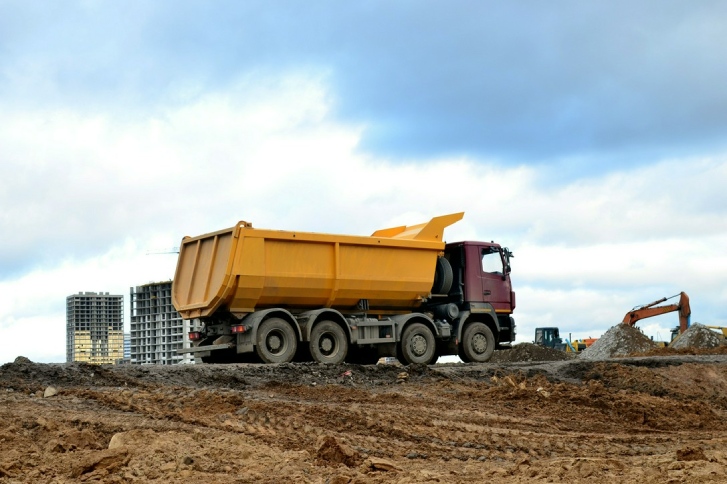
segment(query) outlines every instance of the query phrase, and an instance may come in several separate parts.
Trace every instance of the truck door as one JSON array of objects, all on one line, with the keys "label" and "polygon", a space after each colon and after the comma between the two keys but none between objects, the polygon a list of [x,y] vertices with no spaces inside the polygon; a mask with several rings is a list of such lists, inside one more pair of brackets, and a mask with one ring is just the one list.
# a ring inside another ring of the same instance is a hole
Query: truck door
[{"label": "truck door", "polygon": [[485,245],[479,247],[480,271],[479,278],[482,291],[482,301],[492,304],[495,310],[508,311],[512,311],[511,300],[511,286],[510,279],[505,264],[505,260],[499,247],[495,246]]}]

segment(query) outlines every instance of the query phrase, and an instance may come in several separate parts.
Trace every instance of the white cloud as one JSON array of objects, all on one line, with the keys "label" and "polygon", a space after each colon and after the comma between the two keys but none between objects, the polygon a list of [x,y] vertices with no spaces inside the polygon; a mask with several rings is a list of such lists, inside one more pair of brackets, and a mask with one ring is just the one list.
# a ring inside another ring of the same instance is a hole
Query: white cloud
[{"label": "white cloud", "polygon": [[[57,361],[65,353],[65,297],[80,291],[124,293],[128,320],[128,287],[173,277],[174,256],[147,256],[145,252],[176,246],[182,237],[230,226],[241,218],[265,228],[362,234],[393,225],[419,223],[437,215],[465,210],[465,219],[447,230],[447,240],[476,239],[498,241],[514,249],[513,278],[518,299],[519,341],[531,341],[534,327],[555,325],[576,337],[597,336],[619,321],[631,307],[683,290],[691,294],[696,321],[727,324],[724,312],[727,234],[722,189],[727,183],[727,162],[724,158],[657,161],[652,165],[559,186],[548,185],[548,167],[505,167],[492,160],[458,157],[428,161],[395,162],[358,151],[364,126],[337,125],[329,116],[332,102],[323,76],[297,74],[279,79],[245,77],[231,90],[194,97],[191,101],[144,119],[117,119],[109,115],[84,115],[70,111],[0,113],[0,143],[4,150],[0,176],[3,180],[0,202],[13,210],[4,210],[0,220],[3,237],[0,243],[8,268],[14,259],[30,261],[2,271],[0,317],[0,363],[22,355],[41,361]],[[675,323],[667,320],[643,326],[663,337]]]},{"label": "white cloud", "polygon": [[0,348],[0,362],[10,361],[21,354],[34,361],[49,362],[65,361],[66,297],[81,292],[105,292],[124,295],[125,307],[125,321],[129,321],[128,295],[130,287],[151,282],[170,280],[173,276],[176,257],[167,254],[147,255],[148,247],[154,245],[154,240],[143,241],[129,239],[110,249],[105,254],[81,260],[66,260],[56,266],[35,270],[16,279],[0,282],[0,341],[4,341]]}]

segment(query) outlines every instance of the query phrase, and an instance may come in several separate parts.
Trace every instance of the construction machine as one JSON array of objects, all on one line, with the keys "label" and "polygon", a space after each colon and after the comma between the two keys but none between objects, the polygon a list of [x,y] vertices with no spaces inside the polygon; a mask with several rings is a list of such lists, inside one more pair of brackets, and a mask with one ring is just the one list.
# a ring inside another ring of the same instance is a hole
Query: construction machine
[{"label": "construction machine", "polygon": [[445,243],[444,229],[463,218],[463,212],[435,217],[418,225],[386,228],[367,236],[259,229],[244,221],[226,229],[182,239],[172,290],[172,302],[184,320],[196,320],[201,329],[188,333],[193,347],[177,350],[208,363],[244,361],[254,354],[264,363],[289,363],[293,358],[331,364],[376,362],[382,357],[396,358],[403,364],[433,364],[440,355],[457,355],[465,362],[488,362],[496,349],[510,348],[517,332],[512,315],[517,303],[510,279],[512,251],[493,242],[466,241]]},{"label": "construction machine", "polygon": [[598,338],[591,338],[576,340],[560,338],[558,327],[544,327],[535,329],[535,337],[534,344],[545,347],[551,348],[562,351],[571,352],[579,352],[592,345]]},{"label": "construction machine", "polygon": [[[672,312],[679,312],[679,323],[678,332],[680,334],[686,331],[690,324],[691,311],[689,303],[689,298],[685,292],[680,293],[670,297],[665,297],[645,305],[636,307],[627,313],[624,317],[622,323],[633,327],[640,320]],[[658,306],[660,304],[676,297],[679,297],[679,302],[675,304],[670,304]]]}]

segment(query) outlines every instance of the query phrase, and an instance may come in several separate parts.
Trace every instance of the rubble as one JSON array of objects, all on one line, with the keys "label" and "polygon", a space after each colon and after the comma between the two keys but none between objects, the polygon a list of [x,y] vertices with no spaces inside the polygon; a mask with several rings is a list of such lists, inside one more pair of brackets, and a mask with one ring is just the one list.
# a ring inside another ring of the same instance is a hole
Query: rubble
[{"label": "rubble", "polygon": [[692,348],[715,348],[721,345],[723,339],[720,335],[701,324],[696,323],[691,326],[668,346],[673,349]]},{"label": "rubble", "polygon": [[655,343],[638,329],[632,326],[619,323],[610,329],[594,343],[579,354],[579,358],[591,360],[601,360],[619,356],[624,356],[635,353],[642,353],[650,350],[656,347]]}]

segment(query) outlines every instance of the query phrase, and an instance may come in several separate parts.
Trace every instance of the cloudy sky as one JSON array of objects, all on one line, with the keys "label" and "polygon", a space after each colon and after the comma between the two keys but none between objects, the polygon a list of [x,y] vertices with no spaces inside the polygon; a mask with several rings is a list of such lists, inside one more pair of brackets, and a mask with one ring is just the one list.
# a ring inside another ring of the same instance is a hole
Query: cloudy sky
[{"label": "cloudy sky", "polygon": [[[691,296],[693,322],[727,326],[727,29],[727,4],[717,1],[501,2],[137,1],[34,2],[2,0],[0,12],[0,364],[22,355],[38,362],[65,361],[65,298],[82,290],[125,295],[127,324],[129,287],[173,278],[175,254],[155,254],[179,245],[180,238],[251,221],[255,227],[366,235],[383,226],[419,223],[437,215],[465,210],[465,218],[445,232],[447,240],[495,240],[514,250],[513,281],[517,294],[518,341],[532,341],[535,326],[555,325],[575,337],[600,336],[635,306],[684,291]],[[678,321],[674,313],[642,322],[644,333],[665,340]]]}]

